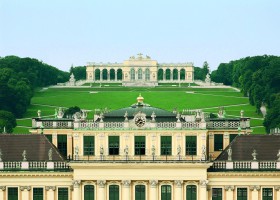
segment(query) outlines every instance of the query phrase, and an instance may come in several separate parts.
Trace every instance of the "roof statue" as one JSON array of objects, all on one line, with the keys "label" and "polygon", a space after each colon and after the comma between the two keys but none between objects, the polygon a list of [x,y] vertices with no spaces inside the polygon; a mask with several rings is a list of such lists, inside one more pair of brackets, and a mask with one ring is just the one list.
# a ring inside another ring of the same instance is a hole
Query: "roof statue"
[{"label": "roof statue", "polygon": [[39,110],[37,111],[38,117],[39,118],[41,118],[41,110]]},{"label": "roof statue", "polygon": [[232,161],[232,151],[231,146],[230,146],[227,151],[228,157],[228,161]]},{"label": "roof statue", "polygon": [[141,53],[136,54],[138,55],[137,59],[140,60],[142,60],[143,57],[141,56],[144,54]]},{"label": "roof statue", "polygon": [[2,150],[0,148],[0,162],[2,162],[2,157],[3,153],[2,155]]},{"label": "roof statue", "polygon": [[278,150],[277,159],[277,161],[280,161],[280,150]]},{"label": "roof statue", "polygon": [[257,160],[256,156],[258,155],[257,151],[254,149],[252,154],[253,160]]},{"label": "roof statue", "polygon": [[48,152],[48,157],[49,161],[52,161],[52,156],[53,152],[51,147]]},{"label": "roof statue", "polygon": [[27,161],[26,155],[27,156],[26,150],[24,150],[22,154],[23,158],[23,161]]}]

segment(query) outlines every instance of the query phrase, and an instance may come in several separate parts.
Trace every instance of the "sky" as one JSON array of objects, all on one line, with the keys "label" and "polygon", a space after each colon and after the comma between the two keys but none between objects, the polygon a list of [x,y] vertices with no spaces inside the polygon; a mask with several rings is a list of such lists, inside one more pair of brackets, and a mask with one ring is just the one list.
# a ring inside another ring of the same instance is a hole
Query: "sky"
[{"label": "sky", "polygon": [[195,66],[202,66],[204,61],[208,62],[211,70],[216,69],[220,63],[227,62],[249,56],[262,55],[280,55],[280,0],[274,0],[144,0],[138,1],[132,0],[14,0],[0,0],[0,57],[11,55],[22,57],[32,57],[63,70],[68,71],[71,66],[83,66],[90,62],[122,62],[131,56],[140,53],[147,55],[161,63],[193,62]]}]

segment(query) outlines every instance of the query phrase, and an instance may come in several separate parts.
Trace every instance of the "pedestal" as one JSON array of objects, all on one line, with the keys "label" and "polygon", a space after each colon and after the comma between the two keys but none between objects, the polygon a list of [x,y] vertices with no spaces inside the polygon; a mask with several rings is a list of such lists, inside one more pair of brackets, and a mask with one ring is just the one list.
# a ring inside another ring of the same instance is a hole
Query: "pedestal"
[{"label": "pedestal", "polygon": [[150,185],[149,200],[155,200],[159,199],[157,197],[157,189],[158,181],[156,180],[151,180],[149,181]]}]

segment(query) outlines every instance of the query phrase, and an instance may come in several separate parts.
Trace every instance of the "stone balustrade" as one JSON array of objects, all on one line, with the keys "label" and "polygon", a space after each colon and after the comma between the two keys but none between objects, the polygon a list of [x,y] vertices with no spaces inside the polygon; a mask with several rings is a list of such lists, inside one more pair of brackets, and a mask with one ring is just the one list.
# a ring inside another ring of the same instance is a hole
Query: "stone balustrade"
[{"label": "stone balustrade", "polygon": [[214,162],[211,169],[213,171],[233,170],[280,170],[280,161],[259,161],[255,160],[253,161],[214,161]]},{"label": "stone balustrade", "polygon": [[7,161],[3,162],[0,162],[0,171],[10,171],[8,170],[17,171],[26,170],[39,171],[43,170],[43,171],[47,170],[54,171],[58,171],[62,170],[64,171],[69,169],[68,163],[67,162],[59,161],[18,161]]}]

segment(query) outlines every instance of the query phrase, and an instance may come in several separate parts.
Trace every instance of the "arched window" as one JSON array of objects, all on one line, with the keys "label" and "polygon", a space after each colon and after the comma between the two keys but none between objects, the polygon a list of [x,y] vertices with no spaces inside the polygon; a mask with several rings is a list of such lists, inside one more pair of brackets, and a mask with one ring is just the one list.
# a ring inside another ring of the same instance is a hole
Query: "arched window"
[{"label": "arched window", "polygon": [[114,69],[110,69],[110,80],[115,80],[115,70]]},{"label": "arched window", "polygon": [[166,80],[170,80],[171,76],[171,70],[169,69],[167,69],[165,74]]},{"label": "arched window", "polygon": [[109,188],[109,200],[119,200],[119,186],[117,185],[110,185]]},{"label": "arched window", "polygon": [[135,200],[146,200],[145,187],[145,185],[136,185],[135,188]]},{"label": "arched window", "polygon": [[103,69],[102,72],[102,79],[104,80],[108,80],[108,70],[107,69]]},{"label": "arched window", "polygon": [[186,190],[186,200],[197,200],[197,186],[195,185],[187,185]]},{"label": "arched window", "polygon": [[138,80],[142,80],[142,69],[139,68],[138,71]]},{"label": "arched window", "polygon": [[100,80],[100,69],[95,69],[95,80]]},{"label": "arched window", "polygon": [[117,72],[117,80],[122,80],[122,69],[118,69]]},{"label": "arched window", "polygon": [[92,185],[85,185],[84,188],[84,200],[93,200],[95,199],[94,190],[94,186]]},{"label": "arched window", "polygon": [[135,80],[135,70],[132,68],[130,71],[130,80]]},{"label": "arched window", "polygon": [[178,80],[178,70],[177,69],[173,69],[173,80]]},{"label": "arched window", "polygon": [[161,200],[171,200],[171,186],[169,185],[162,185],[161,188]]},{"label": "arched window", "polygon": [[145,79],[146,81],[150,80],[150,71],[151,70],[147,69],[145,71]]},{"label": "arched window", "polygon": [[163,69],[159,69],[158,72],[158,77],[157,75],[158,79],[159,80],[163,80]]},{"label": "arched window", "polygon": [[181,69],[180,72],[180,80],[185,80],[185,69]]}]

